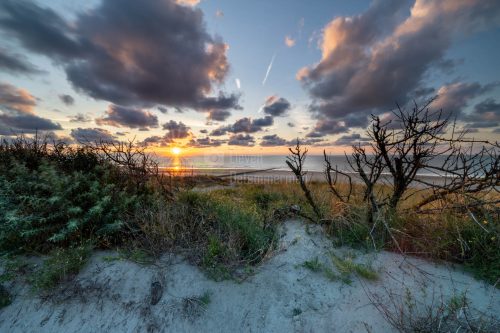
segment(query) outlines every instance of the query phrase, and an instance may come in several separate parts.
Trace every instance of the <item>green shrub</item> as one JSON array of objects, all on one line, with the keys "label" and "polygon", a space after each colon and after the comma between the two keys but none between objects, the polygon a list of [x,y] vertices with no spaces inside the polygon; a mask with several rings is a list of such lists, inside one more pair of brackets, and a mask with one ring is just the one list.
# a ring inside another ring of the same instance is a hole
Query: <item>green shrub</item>
[{"label": "green shrub", "polygon": [[51,252],[49,258],[45,260],[40,268],[33,273],[29,280],[35,290],[48,290],[56,286],[60,282],[69,278],[74,275],[76,275],[87,262],[91,252],[91,247],[87,245],[84,245],[65,249],[56,249]]},{"label": "green shrub", "polygon": [[56,245],[67,245],[83,240],[95,238],[100,241],[106,242],[120,230],[123,224],[125,214],[134,209],[138,202],[138,198],[108,180],[109,170],[101,166],[96,166],[92,172],[72,171],[63,172],[55,163],[43,160],[36,169],[31,170],[24,164],[20,162],[12,163],[9,169],[3,169],[0,175],[0,251],[46,251]]}]

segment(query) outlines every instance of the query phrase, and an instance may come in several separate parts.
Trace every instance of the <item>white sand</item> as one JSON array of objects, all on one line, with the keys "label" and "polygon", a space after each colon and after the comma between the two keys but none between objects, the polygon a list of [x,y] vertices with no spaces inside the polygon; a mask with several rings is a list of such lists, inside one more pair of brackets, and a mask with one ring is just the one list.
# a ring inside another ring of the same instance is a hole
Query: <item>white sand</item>
[{"label": "white sand", "polygon": [[[358,254],[356,261],[362,262],[373,261],[373,266],[380,271],[380,280],[375,283],[354,278],[352,285],[330,281],[323,274],[310,271],[300,266],[304,261],[317,257],[327,264],[329,252],[333,251],[339,255],[348,249],[333,249],[329,240],[316,228],[308,233],[301,222],[292,221],[285,224],[279,252],[257,268],[255,273],[242,283],[231,281],[217,282],[207,279],[199,269],[174,256],[166,256],[154,265],[144,266],[123,260],[107,262],[102,257],[116,254],[108,252],[97,253],[74,281],[60,287],[52,298],[44,300],[29,293],[29,288],[12,287],[15,294],[14,303],[0,311],[0,332],[371,332],[390,332],[394,330],[371,303],[370,296],[386,297],[387,293],[404,294],[405,286],[424,302],[430,302],[430,296],[446,297],[466,291],[471,304],[476,309],[491,314],[500,313],[500,291],[474,279],[458,270],[416,259],[405,259],[400,255],[384,252],[376,254]],[[157,281],[164,287],[162,297],[156,305],[151,305],[151,283]],[[211,295],[211,301],[205,309],[187,298],[200,295],[208,291]],[[419,273],[419,269],[425,270],[425,274]]]}]

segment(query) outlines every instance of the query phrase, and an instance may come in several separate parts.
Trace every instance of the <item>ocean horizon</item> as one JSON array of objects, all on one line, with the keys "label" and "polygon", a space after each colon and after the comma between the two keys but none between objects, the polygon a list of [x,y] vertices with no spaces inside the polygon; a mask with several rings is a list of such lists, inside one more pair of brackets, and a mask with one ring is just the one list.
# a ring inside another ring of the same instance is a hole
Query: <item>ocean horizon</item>
[{"label": "ocean horizon", "polygon": [[[169,169],[183,170],[187,171],[192,170],[198,174],[202,174],[204,170],[260,170],[265,171],[269,170],[278,171],[290,171],[286,163],[286,155],[240,155],[218,154],[205,154],[203,155],[162,157],[157,157],[160,168]],[[308,172],[319,173],[324,172],[325,164],[323,155],[308,155],[305,160],[304,165],[304,170]],[[341,171],[350,174],[358,174],[350,166],[347,161],[345,155],[329,155],[330,161],[333,167],[337,167]],[[428,169],[424,169],[417,175],[429,177],[442,177],[446,175]],[[436,158],[432,163],[437,166],[444,162],[447,157],[443,155]]]}]

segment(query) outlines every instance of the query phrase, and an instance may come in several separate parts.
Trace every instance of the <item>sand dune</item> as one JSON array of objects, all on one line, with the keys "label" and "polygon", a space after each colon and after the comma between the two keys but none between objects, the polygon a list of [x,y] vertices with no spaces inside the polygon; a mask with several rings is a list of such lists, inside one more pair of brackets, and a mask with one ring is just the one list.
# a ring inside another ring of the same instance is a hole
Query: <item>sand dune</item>
[{"label": "sand dune", "polygon": [[333,250],[338,256],[354,250],[333,248],[329,239],[316,227],[307,228],[300,221],[289,221],[283,227],[279,248],[273,256],[256,268],[254,273],[241,282],[229,281],[217,282],[210,280],[197,268],[175,255],[166,255],[152,265],[141,265],[125,260],[102,260],[117,254],[112,252],[98,252],[76,279],[61,286],[50,295],[43,297],[31,295],[28,286],[12,288],[16,298],[13,303],[0,311],[0,332],[390,332],[395,330],[371,302],[380,300],[389,307],[393,304],[402,304],[409,291],[422,309],[427,305],[465,292],[471,308],[485,315],[498,315],[500,308],[500,291],[475,279],[458,269],[386,252],[364,254],[358,251],[355,261],[372,265],[379,273],[379,281],[369,281],[354,277],[350,285],[340,281],[331,281],[322,273],[309,270],[301,265],[314,257],[329,266],[329,255]]}]

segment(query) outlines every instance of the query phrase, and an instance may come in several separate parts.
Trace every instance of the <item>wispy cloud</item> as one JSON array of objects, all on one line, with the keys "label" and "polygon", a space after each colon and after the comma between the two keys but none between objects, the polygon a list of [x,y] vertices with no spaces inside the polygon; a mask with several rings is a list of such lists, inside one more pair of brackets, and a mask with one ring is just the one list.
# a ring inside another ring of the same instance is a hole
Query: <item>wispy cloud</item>
[{"label": "wispy cloud", "polygon": [[305,23],[305,19],[303,18],[301,18],[298,23],[298,39],[301,39],[302,35],[302,33]]},{"label": "wispy cloud", "polygon": [[266,85],[265,84],[271,71],[276,55],[276,53],[275,53],[272,58],[266,72],[265,76],[263,80],[262,85]]}]

